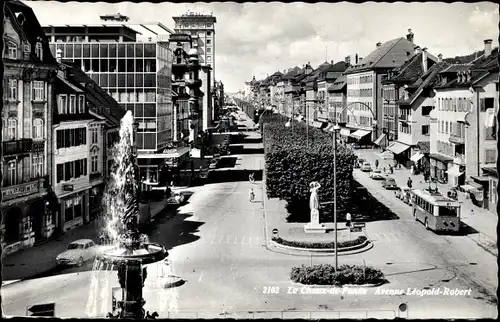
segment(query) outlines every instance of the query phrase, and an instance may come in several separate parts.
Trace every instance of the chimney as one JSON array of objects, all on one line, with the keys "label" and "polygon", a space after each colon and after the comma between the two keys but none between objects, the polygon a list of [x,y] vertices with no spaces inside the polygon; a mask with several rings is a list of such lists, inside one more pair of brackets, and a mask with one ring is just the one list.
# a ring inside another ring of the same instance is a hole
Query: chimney
[{"label": "chimney", "polygon": [[379,41],[376,45],[377,48],[381,47],[382,43],[380,42]]},{"label": "chimney", "polygon": [[428,57],[427,48],[423,48],[422,51],[422,62],[423,72],[426,73],[428,69]]},{"label": "chimney", "polygon": [[62,49],[57,49],[56,54],[56,59],[58,63],[61,63],[62,61],[62,51],[63,53]]},{"label": "chimney", "polygon": [[421,51],[421,47],[420,46],[416,46],[414,49],[414,54],[416,55],[420,53]]},{"label": "chimney", "polygon": [[358,63],[359,57],[358,59],[358,54],[355,54],[355,63],[353,64],[358,64]]},{"label": "chimney", "polygon": [[407,40],[412,43],[413,43],[414,39],[414,35],[411,29],[408,29],[408,34],[406,36]]},{"label": "chimney", "polygon": [[485,40],[484,41],[484,56],[485,58],[491,55],[492,47],[492,39],[487,39]]},{"label": "chimney", "polygon": [[331,61],[331,65],[334,65],[334,61],[332,59]]},{"label": "chimney", "polygon": [[444,56],[440,53],[438,56],[438,63],[442,62],[442,57]]}]

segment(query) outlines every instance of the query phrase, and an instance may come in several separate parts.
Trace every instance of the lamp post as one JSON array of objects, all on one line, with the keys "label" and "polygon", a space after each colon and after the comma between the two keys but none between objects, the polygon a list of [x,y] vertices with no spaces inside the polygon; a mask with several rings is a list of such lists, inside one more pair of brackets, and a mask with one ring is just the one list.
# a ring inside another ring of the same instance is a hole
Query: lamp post
[{"label": "lamp post", "polygon": [[337,143],[337,132],[341,130],[337,123],[336,119],[334,125],[332,129],[333,153],[334,155],[333,159],[334,191],[334,226],[335,240],[334,244],[335,260],[335,270],[338,271],[338,258],[337,245],[338,241],[337,232],[337,190],[336,181],[337,183],[336,176],[336,165]]}]

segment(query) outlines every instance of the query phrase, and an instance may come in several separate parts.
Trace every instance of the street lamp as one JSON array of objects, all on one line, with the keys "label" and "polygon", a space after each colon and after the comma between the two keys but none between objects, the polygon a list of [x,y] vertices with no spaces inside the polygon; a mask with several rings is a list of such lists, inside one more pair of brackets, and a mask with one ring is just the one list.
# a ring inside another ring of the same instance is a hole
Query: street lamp
[{"label": "street lamp", "polygon": [[336,120],[335,121],[334,125],[331,130],[332,131],[333,151],[334,156],[333,159],[334,191],[334,226],[335,240],[334,244],[335,260],[335,270],[338,271],[338,258],[337,245],[338,241],[337,232],[337,203],[336,170],[336,165],[337,143],[337,134],[340,130]]}]

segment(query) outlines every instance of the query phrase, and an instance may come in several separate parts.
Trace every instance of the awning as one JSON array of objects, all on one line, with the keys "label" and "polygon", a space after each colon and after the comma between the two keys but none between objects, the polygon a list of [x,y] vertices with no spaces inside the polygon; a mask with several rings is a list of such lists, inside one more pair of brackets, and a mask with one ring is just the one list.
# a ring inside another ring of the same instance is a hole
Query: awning
[{"label": "awning", "polygon": [[344,128],[343,127],[340,131],[340,135],[345,136],[350,136],[351,132],[350,129]]},{"label": "awning", "polygon": [[471,176],[471,178],[477,181],[484,182],[489,182],[490,178],[489,176]]},{"label": "awning", "polygon": [[457,177],[458,177],[464,174],[465,173],[460,171],[460,166],[459,166],[455,164],[449,169],[445,172],[452,176]]},{"label": "awning", "polygon": [[411,147],[407,145],[399,142],[394,142],[394,143],[390,145],[387,149],[393,153],[396,154],[400,154],[410,148]]},{"label": "awning", "polygon": [[350,133],[350,137],[352,137],[358,140],[359,140],[365,136],[371,133],[371,131],[362,130],[358,130],[351,134]]},{"label": "awning", "polygon": [[428,156],[430,156],[430,158],[437,160],[443,163],[445,163],[452,162],[453,160],[452,158],[439,154],[432,153]]},{"label": "awning", "polygon": [[137,158],[140,159],[161,159],[174,158],[178,158],[182,156],[190,151],[190,147],[182,147],[180,148],[175,150],[170,153],[152,154],[138,154]]},{"label": "awning", "polygon": [[424,155],[418,152],[418,153],[415,154],[409,159],[414,162],[418,162],[423,156],[424,158]]},{"label": "awning", "polygon": [[385,143],[385,139],[386,135],[384,134],[383,134],[378,137],[380,138],[378,138],[374,141],[374,145],[381,146],[381,144]]}]

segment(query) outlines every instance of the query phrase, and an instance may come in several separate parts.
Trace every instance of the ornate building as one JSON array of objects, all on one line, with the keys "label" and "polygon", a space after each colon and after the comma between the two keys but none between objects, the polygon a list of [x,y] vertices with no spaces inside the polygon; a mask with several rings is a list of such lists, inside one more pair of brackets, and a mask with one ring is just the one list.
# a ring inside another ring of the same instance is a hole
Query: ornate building
[{"label": "ornate building", "polygon": [[51,159],[52,151],[51,135],[52,121],[51,107],[53,103],[53,84],[57,67],[56,62],[51,53],[44,33],[32,9],[17,1],[9,1],[4,4],[4,47],[3,54],[4,74],[3,79],[4,89],[2,113],[2,168],[3,175],[1,185],[2,241],[3,253],[7,254],[22,248],[33,246],[37,242],[49,238],[54,232],[54,218],[52,210],[53,195],[50,191],[51,182],[48,175],[53,166]]}]

